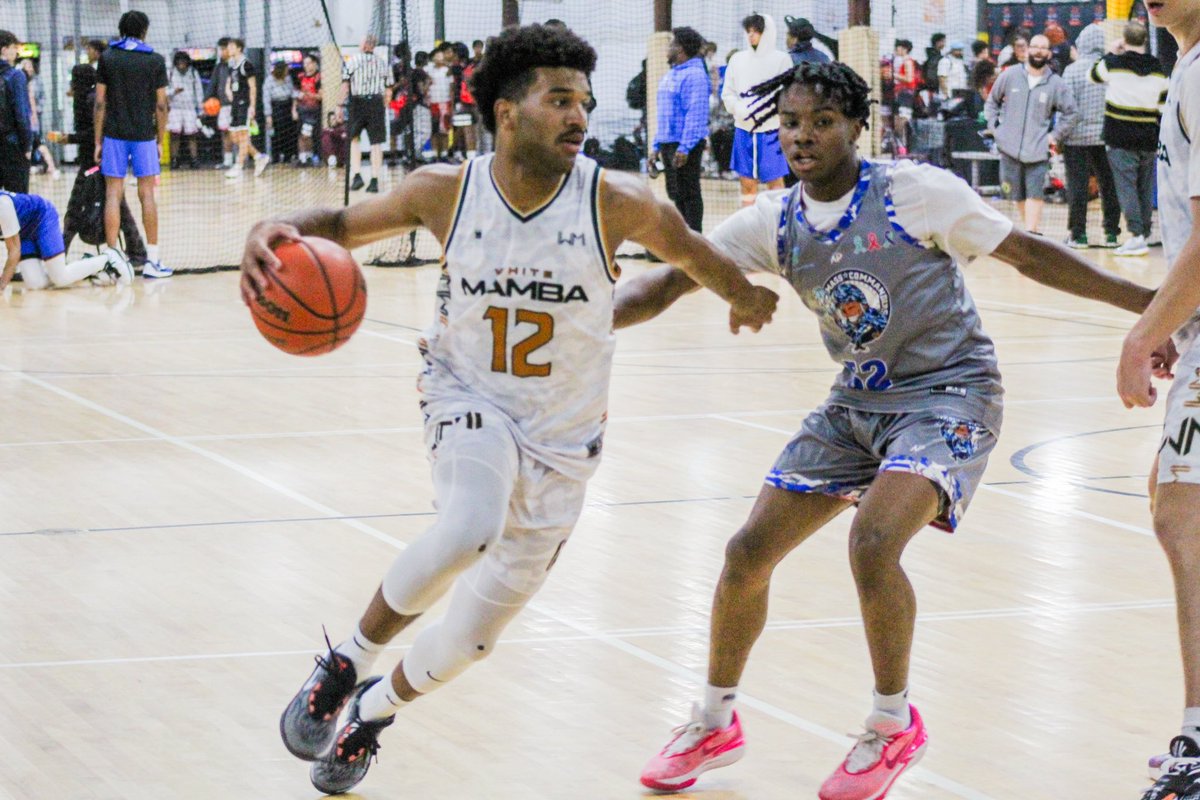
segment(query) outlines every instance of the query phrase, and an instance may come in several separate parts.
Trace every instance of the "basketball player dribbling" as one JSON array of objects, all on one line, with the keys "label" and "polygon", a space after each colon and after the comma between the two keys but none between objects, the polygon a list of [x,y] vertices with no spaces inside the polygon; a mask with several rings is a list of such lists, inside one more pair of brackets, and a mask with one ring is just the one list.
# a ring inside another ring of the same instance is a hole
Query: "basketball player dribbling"
[{"label": "basketball player dribbling", "polygon": [[[731,302],[730,325],[757,328],[770,321],[778,296],[748,282],[734,264],[688,228],[672,205],[658,200],[637,177],[609,173],[579,154],[585,138],[595,51],[567,29],[534,25],[507,29],[495,39],[474,75],[473,89],[486,125],[496,135],[496,152],[459,166],[437,165],[416,170],[388,195],[344,209],[316,210],[258,224],[250,233],[243,261],[242,296],[248,304],[264,284],[263,269],[277,264],[270,245],[302,235],[322,236],[353,248],[423,225],[441,240],[445,255],[434,323],[420,342],[426,366],[419,380],[439,518],[431,528],[396,558],[352,636],[325,655],[282,715],[281,734],[290,752],[313,763],[309,774],[319,791],[346,792],[365,777],[380,734],[404,705],[450,681],[491,652],[501,632],[542,584],[581,513],[586,482],[599,463],[614,342],[613,297],[617,272],[612,255],[623,240],[634,240]],[[380,650],[454,585],[446,616],[423,630],[389,678],[369,677]]]},{"label": "basketball player dribbling", "polygon": [[[1143,795],[1143,800],[1200,799],[1200,439],[1195,436],[1200,425],[1200,224],[1200,75],[1200,3],[1183,0],[1150,0],[1146,5],[1151,21],[1174,35],[1180,53],[1172,72],[1161,122],[1158,155],[1158,204],[1168,273],[1155,298],[1125,339],[1118,368],[1118,393],[1127,407],[1149,407],[1157,398],[1150,377],[1175,377],[1167,397],[1162,441],[1149,480],[1154,529],[1173,573],[1184,676],[1185,703],[1180,734],[1171,739],[1168,753],[1150,759],[1150,775],[1157,780]],[[1169,364],[1152,363],[1150,355],[1172,336],[1179,356],[1171,376]]]},{"label": "basketball player dribbling", "polygon": [[[849,534],[849,553],[874,674],[873,707],[858,742],[819,789],[820,800],[879,800],[926,749],[927,734],[919,712],[907,700],[916,597],[900,562],[907,543],[927,524],[952,532],[962,518],[997,440],[1002,416],[1002,390],[993,343],[985,332],[956,262],[990,254],[1040,283],[1137,312],[1150,302],[1152,291],[1096,269],[1061,245],[1014,229],[1011,223],[952,173],[928,165],[875,163],[859,158],[856,145],[870,112],[870,87],[845,63],[805,63],[753,88],[758,120],[778,114],[780,143],[799,184],[791,190],[769,191],[719,226],[710,238],[746,270],[775,273],[788,281],[818,318],[827,352],[843,368],[827,401],[809,415],[769,472],[748,520],[729,543],[713,605],[706,699],[641,773],[644,786],[666,792],[690,787],[704,771],[738,761],[745,745],[735,706],[738,685],[753,645],[764,628],[771,572],[788,553],[851,505],[859,505]],[[617,323],[654,316],[694,285],[688,277],[670,266],[635,277],[617,298]]]}]

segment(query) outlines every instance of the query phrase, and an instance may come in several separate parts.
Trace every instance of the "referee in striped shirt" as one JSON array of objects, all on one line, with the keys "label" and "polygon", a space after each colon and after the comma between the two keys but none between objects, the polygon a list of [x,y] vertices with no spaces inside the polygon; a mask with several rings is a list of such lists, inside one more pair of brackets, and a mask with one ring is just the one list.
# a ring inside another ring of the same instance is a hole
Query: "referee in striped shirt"
[{"label": "referee in striped shirt", "polygon": [[348,134],[350,141],[350,168],[353,175],[350,190],[362,190],[364,183],[361,174],[361,152],[360,137],[363,130],[367,131],[370,144],[371,180],[366,189],[370,193],[378,193],[378,177],[381,173],[383,160],[382,146],[386,139],[386,126],[385,115],[390,93],[388,86],[388,64],[373,53],[377,41],[375,35],[368,35],[361,41],[361,51],[347,61],[343,69],[343,88],[339,110],[349,96]]}]

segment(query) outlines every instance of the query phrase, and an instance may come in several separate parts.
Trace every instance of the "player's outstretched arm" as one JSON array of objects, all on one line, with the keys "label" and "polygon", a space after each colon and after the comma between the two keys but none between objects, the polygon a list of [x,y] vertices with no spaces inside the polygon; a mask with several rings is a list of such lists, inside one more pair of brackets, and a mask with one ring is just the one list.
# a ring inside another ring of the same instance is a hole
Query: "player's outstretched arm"
[{"label": "player's outstretched arm", "polygon": [[614,327],[619,329],[650,320],[664,311],[685,294],[696,290],[701,287],[679,268],[668,265],[663,265],[621,282],[616,291],[614,306]]},{"label": "player's outstretched arm", "polygon": [[1153,290],[1099,269],[1066,247],[1041,236],[1032,235],[1023,231],[1013,230],[1000,244],[992,254],[996,258],[1015,267],[1021,274],[1042,284],[1071,294],[1104,302],[1135,313],[1144,311],[1156,294]]},{"label": "player's outstretched arm", "polygon": [[280,264],[272,248],[284,241],[297,241],[302,236],[314,236],[332,240],[350,250],[424,225],[442,240],[454,209],[460,171],[457,166],[433,165],[416,170],[407,176],[392,191],[345,208],[316,208],[299,211],[284,217],[263,220],[254,226],[248,235],[241,264],[241,293],[244,302],[249,306],[256,295],[267,287],[263,270],[277,268]]},{"label": "player's outstretched arm", "polygon": [[1162,284],[1141,317],[1128,334],[1123,344],[1117,375],[1118,393],[1126,407],[1147,407],[1153,404],[1157,394],[1149,379],[1157,358],[1163,358],[1164,342],[1168,342],[1171,335],[1192,316],[1200,305],[1200,199],[1190,198],[1192,231]]},{"label": "player's outstretched arm", "polygon": [[689,229],[674,206],[655,197],[649,188],[637,178],[617,173],[606,173],[601,201],[603,218],[618,242],[628,239],[643,245],[662,260],[678,267],[692,280],[708,288],[731,304],[731,327],[736,331],[734,320],[755,330],[770,321],[779,297],[771,290],[751,284],[730,259],[718,251],[703,237]]}]

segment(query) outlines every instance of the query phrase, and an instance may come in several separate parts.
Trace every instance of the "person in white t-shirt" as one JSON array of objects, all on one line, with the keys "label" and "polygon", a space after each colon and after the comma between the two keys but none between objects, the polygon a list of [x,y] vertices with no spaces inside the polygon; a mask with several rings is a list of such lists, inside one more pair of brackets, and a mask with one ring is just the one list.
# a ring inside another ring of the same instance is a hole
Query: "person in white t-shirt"
[{"label": "person in white t-shirt", "polygon": [[968,69],[963,58],[964,44],[960,41],[951,43],[949,55],[941,59],[937,64],[938,86],[939,94],[945,98],[953,98],[956,91],[965,91],[969,87],[968,74]]},{"label": "person in white t-shirt", "polygon": [[[1151,759],[1150,769],[1157,782],[1145,793],[1144,800],[1193,797],[1200,780],[1200,512],[1200,328],[1200,176],[1200,4],[1183,0],[1162,0],[1148,5],[1151,22],[1168,30],[1177,42],[1179,55],[1171,75],[1159,133],[1157,164],[1158,206],[1168,272],[1153,301],[1124,340],[1117,375],[1117,390],[1126,407],[1150,407],[1158,395],[1150,377],[1175,378],[1168,394],[1161,442],[1149,481],[1154,530],[1170,564],[1173,576],[1183,665],[1185,698],[1181,733],[1171,740],[1168,753]],[[1162,654],[1154,654],[1148,661],[1157,665]]]},{"label": "person in white t-shirt", "polygon": [[431,142],[438,161],[444,160],[448,144],[448,135],[451,128],[453,110],[452,93],[452,77],[447,62],[449,43],[445,43],[432,53],[430,64],[425,70],[429,77],[428,105],[433,125],[433,132]]},{"label": "person in white t-shirt", "polygon": [[[707,686],[704,702],[644,769],[641,783],[653,789],[675,791],[691,786],[702,772],[740,759],[745,744],[734,707],[742,671],[766,620],[771,571],[789,552],[852,504],[860,507],[850,527],[849,551],[875,678],[873,708],[859,741],[820,789],[821,800],[866,800],[881,797],[926,747],[927,733],[917,709],[908,702],[909,668],[915,618],[915,595],[900,562],[908,542],[928,524],[952,532],[964,513],[998,436],[1002,414],[1001,387],[994,346],[982,327],[958,265],[988,254],[1042,284],[1135,311],[1148,305],[1154,292],[1096,268],[1058,243],[1018,230],[955,175],[928,165],[868,161],[859,157],[856,144],[870,114],[870,87],[846,64],[803,64],[758,89],[762,115],[778,116],[781,145],[799,185],[790,190],[768,192],[721,224],[710,238],[744,270],[776,274],[788,281],[818,317],[825,349],[842,370],[827,401],[809,415],[769,472],[750,517],[729,543],[713,606]],[[655,316],[696,284],[671,266],[644,273],[617,290],[615,320],[618,327]]]},{"label": "person in white t-shirt", "polygon": [[127,285],[133,282],[133,271],[127,260],[109,252],[67,264],[65,258],[65,246],[57,210],[49,200],[38,195],[14,193],[0,190],[0,238],[4,239],[5,255],[4,265],[0,275],[0,292],[20,273],[26,289],[41,289],[68,286],[88,278],[104,275],[104,283],[118,282]]}]

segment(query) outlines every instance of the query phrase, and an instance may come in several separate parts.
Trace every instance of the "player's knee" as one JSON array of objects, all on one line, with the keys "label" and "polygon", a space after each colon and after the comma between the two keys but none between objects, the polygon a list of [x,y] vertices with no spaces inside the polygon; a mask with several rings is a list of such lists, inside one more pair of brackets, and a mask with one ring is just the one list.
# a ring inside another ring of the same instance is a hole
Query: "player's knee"
[{"label": "player's knee", "polygon": [[464,569],[483,556],[502,534],[505,521],[502,515],[471,513],[451,514],[440,517],[432,532],[437,538],[441,560],[445,566]]},{"label": "player's knee", "polygon": [[889,568],[897,563],[903,548],[898,548],[893,536],[882,526],[868,524],[854,526],[849,537],[849,553],[852,570],[856,576],[868,576],[881,569]]},{"label": "player's knee", "polygon": [[768,538],[755,528],[747,526],[738,531],[726,545],[723,577],[728,580],[743,582],[768,581],[775,565],[772,549],[768,545]]},{"label": "player's knee", "polygon": [[18,270],[21,275],[25,288],[32,290],[41,290],[50,287],[51,280],[45,268],[45,263],[37,259],[25,259],[19,263]]}]

